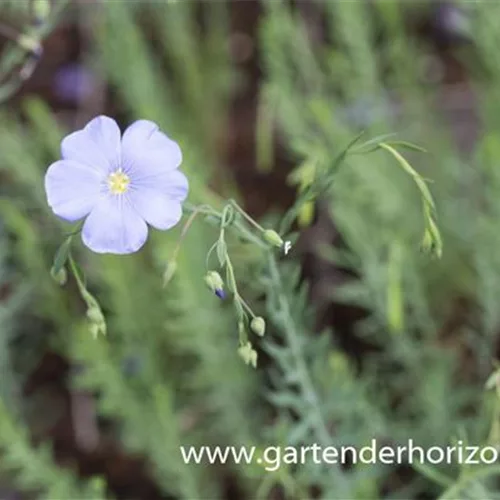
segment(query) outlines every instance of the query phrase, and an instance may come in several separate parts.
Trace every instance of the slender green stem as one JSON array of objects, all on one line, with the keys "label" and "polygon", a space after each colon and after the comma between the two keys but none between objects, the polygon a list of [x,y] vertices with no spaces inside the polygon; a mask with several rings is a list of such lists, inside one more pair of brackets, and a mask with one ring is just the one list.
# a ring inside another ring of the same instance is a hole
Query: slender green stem
[{"label": "slender green stem", "polygon": [[260,231],[263,232],[266,230],[259,224],[250,216],[237,204],[235,200],[232,199],[228,202],[250,223],[250,224]]},{"label": "slender green stem", "polygon": [[204,208],[202,205],[195,208],[192,212],[184,225],[180,236],[176,246],[173,252],[172,260],[175,262],[181,246],[186,236],[189,229],[196,218],[200,213],[203,213]]},{"label": "slender green stem", "polygon": [[79,271],[73,258],[71,252],[68,255],[68,261],[70,265],[70,268],[75,279],[80,292],[83,296],[87,292],[86,287],[83,281]]},{"label": "slender green stem", "polygon": [[205,266],[208,272],[209,265],[209,262],[211,255],[216,248],[218,243],[217,240],[210,248],[206,256],[205,262]]},{"label": "slender green stem", "polygon": [[237,287],[234,270],[230,259],[228,255],[226,253],[226,259],[225,263],[231,287],[235,298],[240,298]]},{"label": "slender green stem", "polygon": [[220,213],[218,212],[210,206],[205,204],[199,205],[193,205],[189,203],[184,203],[183,208],[185,211],[190,213],[195,212],[203,213],[207,215],[213,215],[219,218],[220,218]]},{"label": "slender green stem", "polygon": [[245,300],[240,296],[239,297],[239,298],[242,304],[252,318],[255,318],[256,316],[254,312],[253,312],[251,308]]},{"label": "slender green stem", "polygon": [[238,221],[234,221],[233,226],[237,232],[239,232],[241,236],[245,238],[259,247],[264,250],[268,250],[269,246],[259,238],[249,231],[242,223]]},{"label": "slender green stem", "polygon": [[234,274],[234,270],[233,265],[229,256],[226,251],[226,267],[228,279],[231,288],[233,292],[234,298],[234,304],[240,318],[244,316],[242,304],[243,300],[238,290],[238,286],[236,283],[236,278]]},{"label": "slender green stem", "polygon": [[106,332],[106,328],[105,319],[102,313],[101,308],[97,300],[87,289],[83,279],[77,266],[70,252],[68,256],[68,261],[73,275],[74,275],[79,290],[82,298],[85,302],[88,309],[87,313],[92,312],[94,316],[93,321],[97,319],[104,334]]}]

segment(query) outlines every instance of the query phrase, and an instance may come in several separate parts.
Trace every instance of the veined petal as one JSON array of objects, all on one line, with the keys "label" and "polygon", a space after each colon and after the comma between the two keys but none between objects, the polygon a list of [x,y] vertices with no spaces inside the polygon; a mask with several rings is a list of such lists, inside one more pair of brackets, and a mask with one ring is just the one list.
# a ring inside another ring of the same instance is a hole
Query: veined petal
[{"label": "veined petal", "polygon": [[53,163],[49,168],[45,176],[45,188],[49,205],[56,215],[68,221],[73,222],[78,220],[88,215],[97,202],[101,186],[102,176],[95,170],[77,162],[69,160],[63,160]]},{"label": "veined petal", "polygon": [[106,173],[114,169],[119,168],[121,160],[121,135],[119,127],[114,120],[106,116],[98,116],[89,122],[84,129],[74,132],[66,137],[61,144],[61,150],[62,158],[76,161],[100,171]]},{"label": "veined petal", "polygon": [[133,178],[154,176],[164,172],[176,169],[182,161],[182,153],[177,143],[170,139],[167,135],[160,131],[156,124],[147,120],[139,120],[128,127],[123,136],[122,141],[122,168]]},{"label": "veined petal", "polygon": [[165,196],[169,199],[173,201],[181,202],[185,200],[187,196],[189,187],[187,178],[183,173],[176,169],[171,171],[160,172],[155,175],[141,175],[142,172],[133,179],[133,187],[135,191],[148,190],[154,190]]},{"label": "veined petal", "polygon": [[138,251],[144,244],[147,238],[148,230],[146,223],[131,205],[125,196],[102,196],[100,200],[87,218],[82,229],[82,239],[85,245],[93,251],[97,253],[129,254]]},{"label": "veined petal", "polygon": [[138,214],[149,224],[157,229],[166,230],[176,225],[182,217],[182,208],[180,202],[172,199],[158,190],[149,188],[141,188],[143,189],[131,191],[129,197],[131,203]]}]

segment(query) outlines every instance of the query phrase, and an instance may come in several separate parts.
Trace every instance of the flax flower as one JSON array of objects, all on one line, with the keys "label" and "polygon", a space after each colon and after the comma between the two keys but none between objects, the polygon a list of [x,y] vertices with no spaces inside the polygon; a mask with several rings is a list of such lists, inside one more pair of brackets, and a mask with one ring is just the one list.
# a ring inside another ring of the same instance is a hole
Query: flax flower
[{"label": "flax flower", "polygon": [[188,182],[184,174],[178,170],[182,160],[181,150],[177,144],[160,131],[155,123],[145,120],[136,121],[121,135],[119,127],[113,119],[99,115],[84,128],[69,135],[62,141],[61,148],[62,159],[52,164],[46,173],[45,186],[49,205],[55,214],[66,221],[75,222],[85,218],[82,230],[82,240],[87,247],[98,253],[126,254],[135,252],[143,246],[148,237],[148,224],[156,229],[167,230],[178,223],[182,214],[182,204],[188,193]]}]

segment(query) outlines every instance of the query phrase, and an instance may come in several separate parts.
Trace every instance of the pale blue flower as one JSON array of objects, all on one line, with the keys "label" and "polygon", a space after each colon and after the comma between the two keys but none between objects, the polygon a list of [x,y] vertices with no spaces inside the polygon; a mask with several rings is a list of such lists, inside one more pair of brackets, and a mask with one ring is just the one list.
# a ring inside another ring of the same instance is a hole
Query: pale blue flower
[{"label": "pale blue flower", "polygon": [[69,135],[62,141],[61,149],[62,160],[52,163],[45,176],[45,187],[49,204],[55,214],[65,220],[73,222],[86,218],[82,230],[82,240],[87,247],[98,253],[128,254],[139,250],[146,241],[148,234],[148,224],[157,229],[166,230],[177,224],[182,216],[182,203],[187,196],[188,182],[184,174],[178,170],[182,160],[182,154],[178,144],[161,132],[155,123],[145,120],[136,121],[121,135],[119,127],[112,118],[100,116],[91,121],[85,128]]}]

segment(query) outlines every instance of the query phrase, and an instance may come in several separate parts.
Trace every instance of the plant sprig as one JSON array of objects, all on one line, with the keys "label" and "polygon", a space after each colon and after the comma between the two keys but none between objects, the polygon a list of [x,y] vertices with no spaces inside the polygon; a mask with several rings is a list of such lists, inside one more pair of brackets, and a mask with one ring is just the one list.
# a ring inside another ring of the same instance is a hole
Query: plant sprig
[{"label": "plant sprig", "polygon": [[61,285],[65,284],[67,280],[67,267],[69,268],[76,282],[81,297],[87,305],[87,317],[89,321],[89,327],[90,331],[94,337],[100,334],[106,335],[107,331],[106,321],[100,305],[98,301],[87,289],[83,272],[74,259],[71,252],[71,247],[73,238],[81,229],[81,227],[71,232],[58,249],[55,255],[53,264],[50,272],[52,277]]},{"label": "plant sprig", "polygon": [[218,270],[225,272],[225,282],[231,294],[237,320],[239,344],[238,352],[247,364],[256,366],[257,354],[249,339],[249,330],[259,336],[263,336],[265,332],[265,320],[254,312],[239,290],[233,263],[228,248],[226,237],[227,231],[232,230],[241,238],[255,245],[263,251],[269,251],[273,247],[281,248],[284,244],[281,238],[273,229],[266,229],[245,212],[235,200],[231,199],[224,206],[220,212],[208,206],[186,207],[191,213],[181,232],[181,236],[175,248],[164,275],[169,281],[172,277],[176,266],[175,261],[179,251],[180,245],[193,221],[199,214],[205,214],[211,222],[216,223],[219,229],[218,238],[207,252],[206,261],[207,272],[205,279],[207,286],[221,299],[225,299],[224,281],[218,271],[214,270],[209,267],[211,255],[215,252],[218,260]]}]

